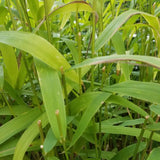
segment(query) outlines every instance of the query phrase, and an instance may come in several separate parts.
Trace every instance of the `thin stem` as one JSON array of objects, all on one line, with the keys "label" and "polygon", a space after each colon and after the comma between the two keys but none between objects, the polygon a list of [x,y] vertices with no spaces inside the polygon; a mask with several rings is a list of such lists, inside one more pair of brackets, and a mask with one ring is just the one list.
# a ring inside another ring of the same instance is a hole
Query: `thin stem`
[{"label": "thin stem", "polygon": [[[77,36],[78,51],[78,58],[79,60],[78,59],[79,63],[80,63],[82,59],[81,46],[81,34],[79,25],[78,10],[76,12],[76,22]],[[81,75],[81,70],[79,67],[78,71],[79,79],[79,93],[81,96],[82,92],[82,88]]]},{"label": "thin stem", "polygon": [[10,5],[10,0],[6,0],[6,1],[8,8],[9,12],[12,22],[13,26],[13,30],[16,30],[16,23],[13,16]]},{"label": "thin stem", "polygon": [[105,81],[106,73],[106,68],[105,65],[102,69],[102,76],[101,85],[101,89],[102,89]]},{"label": "thin stem", "polygon": [[68,154],[66,148],[65,141],[65,137],[63,135],[61,122],[59,114],[59,110],[56,110],[55,114],[56,114],[57,121],[60,135],[60,142],[63,146],[65,155],[67,160],[69,160]]},{"label": "thin stem", "polygon": [[26,58],[24,54],[25,53],[22,54],[25,66],[26,69],[28,74],[30,83],[32,88],[32,90],[34,94],[36,104],[42,113],[42,109],[39,102],[37,94],[35,87],[35,86],[32,79],[31,72],[29,70]]},{"label": "thin stem", "polygon": [[[81,52],[81,34],[79,31],[78,36],[78,51],[79,59],[79,63],[80,63],[82,58],[80,57],[82,57]],[[81,96],[82,93],[82,86],[81,73],[81,68],[78,69],[79,79],[79,92]]]},{"label": "thin stem", "polygon": [[51,33],[50,26],[48,13],[49,13],[47,5],[47,1],[45,0],[44,0],[44,4],[45,14],[46,21],[47,31],[48,37],[48,41],[51,42]]},{"label": "thin stem", "polygon": [[11,114],[15,117],[16,117],[15,113],[14,112],[7,99],[4,94],[3,92],[2,95],[9,109]]},{"label": "thin stem", "polygon": [[145,119],[144,123],[141,130],[140,136],[139,136],[137,144],[135,148],[132,160],[135,160],[137,156],[137,154],[139,147],[141,141],[143,137],[143,133],[144,135],[146,125],[149,118],[149,116],[146,116]]},{"label": "thin stem", "polygon": [[[95,55],[95,38],[96,26],[95,15],[96,17],[95,12],[96,4],[96,0],[93,0],[93,8],[94,10],[92,14],[92,59]],[[94,86],[94,66],[91,66],[91,90],[93,90]]]},{"label": "thin stem", "polygon": [[64,91],[65,98],[66,106],[68,106],[68,96],[67,92],[66,81],[65,74],[62,66],[61,68],[62,82],[63,87]]},{"label": "thin stem", "polygon": [[15,1],[17,10],[19,14],[21,23],[24,31],[26,30],[26,27],[23,13],[22,13],[20,8],[19,1],[17,0]]},{"label": "thin stem", "polygon": [[[99,110],[99,147],[98,158],[101,159],[102,149],[101,150],[102,140],[102,133],[101,129],[102,129],[101,123],[102,119],[102,105]],[[104,104],[104,103],[103,102],[103,104]]]},{"label": "thin stem", "polygon": [[42,126],[42,121],[40,120],[39,119],[37,123],[38,125],[39,130],[42,146],[44,142],[44,136]]},{"label": "thin stem", "polygon": [[24,13],[25,17],[26,18],[29,29],[30,32],[32,32],[32,28],[31,25],[28,14],[26,6],[25,2],[26,4],[25,0],[20,0],[21,5]]}]

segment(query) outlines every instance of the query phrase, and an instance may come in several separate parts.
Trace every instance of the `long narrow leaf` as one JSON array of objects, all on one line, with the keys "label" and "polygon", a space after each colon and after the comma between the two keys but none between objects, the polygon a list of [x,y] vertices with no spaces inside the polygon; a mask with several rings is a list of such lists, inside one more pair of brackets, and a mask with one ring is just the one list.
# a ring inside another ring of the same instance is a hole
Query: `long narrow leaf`
[{"label": "long narrow leaf", "polygon": [[71,68],[74,69],[81,68],[83,67],[93,65],[105,63],[114,63],[122,61],[135,61],[142,62],[150,66],[160,69],[160,59],[155,57],[149,56],[132,55],[113,55],[109,56],[105,56],[93,58],[88,59],[79,64],[76,65]]},{"label": "long narrow leaf", "polygon": [[151,82],[145,82],[131,81],[128,81],[124,82],[110,86],[106,87],[105,88],[104,90],[112,92],[117,93],[124,95],[130,96],[135,98],[151,102],[151,103],[160,104],[159,91],[160,93],[160,84]]},{"label": "long narrow leaf", "polygon": [[36,108],[32,110],[17,117],[12,120],[11,120],[3,125],[3,126],[0,127],[0,144],[1,144],[7,140],[14,135],[25,129],[25,128],[29,126],[28,125],[40,115],[40,110],[39,112],[38,108]]},{"label": "long narrow leaf", "polygon": [[73,136],[72,140],[70,144],[69,148],[73,146],[83,133],[87,127],[91,119],[97,111],[102,104],[103,104],[106,99],[110,97],[111,94],[109,93],[102,93],[98,100],[98,103],[95,103],[94,100],[92,101],[85,111],[77,127],[77,129],[74,135]]},{"label": "long narrow leaf", "polygon": [[[31,33],[20,32],[14,31],[1,31],[0,34],[0,43],[1,43],[15,47],[29,53],[33,56],[45,63],[47,64],[54,69],[59,70],[63,65],[63,69],[69,69],[70,67],[69,63],[65,60],[65,58],[61,55],[57,49],[46,40],[41,37]],[[76,83],[78,82],[78,77],[75,72],[71,71],[72,72],[67,72],[66,75],[70,80]]]},{"label": "long narrow leaf", "polygon": [[[38,60],[36,60],[36,65],[38,73],[39,80],[44,103],[45,109],[53,132],[57,139],[60,140],[61,138],[65,138],[66,134],[66,120],[65,107],[64,102],[62,89],[59,77],[57,71],[54,70],[47,65],[42,62]],[[56,112],[59,111],[59,115],[56,115]],[[62,131],[60,131],[60,129],[61,127]],[[59,116],[59,118],[56,117]],[[61,132],[63,133],[60,133]]]},{"label": "long narrow leaf", "polygon": [[41,120],[42,124],[42,128],[44,128],[48,123],[48,119],[46,115],[46,113],[44,113],[34,121],[23,134],[17,144],[16,147],[14,155],[13,160],[23,160],[24,155],[27,150],[29,146],[37,135],[39,134],[39,129],[37,124],[38,120]]}]

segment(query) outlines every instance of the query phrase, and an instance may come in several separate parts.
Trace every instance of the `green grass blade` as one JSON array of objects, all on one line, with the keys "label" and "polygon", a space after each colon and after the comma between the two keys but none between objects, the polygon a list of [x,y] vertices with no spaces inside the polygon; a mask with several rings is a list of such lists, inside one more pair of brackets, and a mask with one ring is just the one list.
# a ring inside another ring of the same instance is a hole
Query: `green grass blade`
[{"label": "green grass blade", "polygon": [[[106,97],[104,93],[102,92],[87,92],[89,93],[85,93],[80,96],[69,103],[69,106],[68,106],[70,110],[71,115],[75,115],[84,110],[89,106],[96,105],[94,106],[99,106],[99,105],[103,100],[104,102],[104,98]],[[76,106],[78,107],[75,107]]]},{"label": "green grass blade", "polygon": [[[133,156],[136,145],[137,144],[132,144],[134,145],[130,145],[124,148],[117,153],[111,160],[119,160],[117,159],[123,160],[127,160]],[[142,142],[139,147],[138,150],[138,152],[140,152],[144,150],[146,146],[146,143],[144,142]]]},{"label": "green grass blade", "polygon": [[[20,115],[21,114],[32,110],[33,109],[25,105],[12,105],[11,108],[12,106],[12,110],[15,115]],[[7,105],[6,107],[5,105],[5,107],[0,107],[0,115],[12,115],[11,111],[10,110]]]},{"label": "green grass blade", "polygon": [[[117,134],[127,135],[132,136],[136,136],[136,137],[140,135],[141,129],[142,128],[135,128],[125,127],[119,126],[103,125],[102,123],[102,133]],[[160,142],[160,134],[156,133],[155,132],[152,138],[152,140],[159,142]],[[143,137],[145,138],[149,138],[151,133],[150,131],[146,130],[145,131]],[[97,133],[98,131],[98,124],[97,126]]]},{"label": "green grass blade", "polygon": [[24,113],[17,117],[4,124],[4,125],[0,127],[0,144],[1,144],[7,140],[14,135],[25,129],[34,120],[40,115],[40,111],[36,108],[26,113]]},{"label": "green grass blade", "polygon": [[83,67],[93,65],[105,63],[114,63],[122,61],[133,61],[142,62],[150,66],[160,69],[160,59],[155,57],[149,56],[132,55],[113,55],[109,56],[105,56],[93,58],[88,59],[79,64],[76,65],[71,68],[74,69],[81,68]]},{"label": "green grass blade", "polygon": [[79,60],[78,53],[78,51],[76,47],[76,43],[73,41],[65,38],[61,39],[67,44],[68,48],[69,48],[74,60],[75,64],[78,64]]},{"label": "green grass blade", "polygon": [[[149,114],[146,112],[138,106],[122,97],[114,95],[113,95],[111,96],[107,99],[108,103],[119,104],[117,105],[123,106],[130,109],[143,116],[144,117],[145,117]],[[154,121],[150,118],[148,119],[152,122]]]},{"label": "green grass blade", "polygon": [[105,43],[107,43],[112,37],[119,29],[131,16],[141,13],[138,11],[134,10],[130,9],[132,10],[129,10],[123,13],[112,21],[104,30],[101,34],[97,39],[95,43],[95,50],[97,51],[103,47]]},{"label": "green grass blade", "polygon": [[93,10],[91,6],[86,2],[82,1],[74,1],[72,2],[67,4],[58,8],[58,9],[52,11],[52,12],[48,15],[52,17],[58,14],[65,14],[73,12],[82,11],[94,12],[93,11]]},{"label": "green grass blade", "polygon": [[[64,71],[65,70],[70,68],[70,65],[54,46],[52,45],[46,40],[41,37],[31,33],[20,32],[14,31],[1,31],[0,34],[0,43],[1,43],[15,47],[29,53],[33,56],[45,63],[47,64],[54,69],[60,71],[60,68],[63,66]],[[66,77],[67,77],[72,81],[76,83],[78,82],[78,77],[75,72],[71,71],[66,73]]]},{"label": "green grass blade", "polygon": [[[62,89],[59,77],[57,71],[54,70],[42,62],[37,60],[35,60],[38,73],[38,76],[40,84],[42,95],[46,112],[53,132],[57,139],[59,140],[62,138],[66,139],[65,138],[66,134],[66,118],[65,107],[64,102]],[[59,111],[59,118],[60,122],[59,123],[57,119],[56,112],[58,109]],[[62,130],[62,131],[60,131],[60,125]],[[63,132],[61,133],[59,132]]]},{"label": "green grass blade", "polygon": [[[101,97],[99,97],[98,101],[96,104],[94,100],[91,102],[89,106],[88,105],[77,127],[77,129],[74,135],[73,136],[72,140],[70,144],[69,148],[73,146],[83,133],[87,127],[90,121],[94,115],[100,107],[105,100],[110,97],[111,94],[107,93],[103,93],[102,95],[101,93]],[[80,104],[78,105],[81,105],[81,101]],[[78,107],[77,105],[76,107]],[[86,100],[85,101],[86,103]]]},{"label": "green grass blade", "polygon": [[42,124],[42,128],[44,128],[48,123],[48,119],[46,113],[44,113],[34,121],[25,131],[19,140],[16,146],[15,152],[14,155],[13,160],[23,160],[24,155],[27,150],[29,146],[37,135],[39,134],[39,129],[37,124],[38,120],[41,120]]},{"label": "green grass blade", "polygon": [[104,88],[104,90],[112,92],[122,94],[120,95],[125,95],[129,96],[146,101],[157,104],[157,103],[160,104],[160,100],[159,96],[160,90],[160,84],[151,82],[145,82],[131,81],[127,81],[125,82],[124,82],[110,86]]},{"label": "green grass blade", "polygon": [[56,144],[57,142],[57,140],[53,133],[52,129],[50,128],[47,133],[44,143],[43,147],[44,145],[44,150],[45,154],[51,151]]},{"label": "green grass blade", "polygon": [[160,104],[156,105],[157,104],[153,104],[149,106],[150,110],[151,111],[155,113],[156,115],[160,115]]}]

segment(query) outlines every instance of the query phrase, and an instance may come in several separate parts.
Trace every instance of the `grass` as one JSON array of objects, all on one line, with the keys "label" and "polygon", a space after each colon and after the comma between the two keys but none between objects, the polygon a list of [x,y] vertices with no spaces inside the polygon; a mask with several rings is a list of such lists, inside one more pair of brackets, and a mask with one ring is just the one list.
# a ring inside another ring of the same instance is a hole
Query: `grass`
[{"label": "grass", "polygon": [[156,160],[160,153],[159,148],[160,136],[159,131],[160,99],[159,101],[160,83],[159,73],[160,65],[160,27],[159,23],[160,7],[160,3],[155,0],[126,0],[98,0],[75,1],[65,0],[46,0],[42,1],[38,0],[0,0],[0,103],[0,160],[32,160],[59,160],[64,159],[69,160],[115,160],[119,159],[124,160]]}]

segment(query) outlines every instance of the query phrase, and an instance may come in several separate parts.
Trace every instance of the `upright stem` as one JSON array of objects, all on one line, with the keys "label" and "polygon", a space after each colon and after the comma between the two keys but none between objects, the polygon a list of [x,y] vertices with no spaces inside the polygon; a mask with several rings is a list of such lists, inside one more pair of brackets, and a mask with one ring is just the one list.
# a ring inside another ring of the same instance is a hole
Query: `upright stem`
[{"label": "upright stem", "polygon": [[12,22],[13,26],[13,30],[16,30],[16,23],[13,16],[10,5],[10,0],[6,0],[6,1],[10,15]]},{"label": "upright stem", "polygon": [[[96,1],[97,0],[93,0],[93,10],[94,10],[92,14],[92,59],[95,55],[95,34],[96,26],[95,15]],[[91,90],[93,90],[94,86],[94,66],[91,66]]]},{"label": "upright stem", "polygon": [[32,32],[32,28],[31,25],[28,14],[26,6],[25,2],[26,4],[25,0],[20,0],[21,4],[25,17],[26,18],[29,29],[30,32]]},{"label": "upright stem", "polygon": [[[76,22],[77,36],[78,50],[78,55],[79,63],[80,63],[82,59],[81,46],[81,34],[79,26],[78,9],[76,13]],[[79,94],[82,94],[82,89],[81,74],[81,69],[78,69],[79,81]]]},{"label": "upright stem", "polygon": [[68,105],[68,97],[67,92],[66,81],[65,74],[63,68],[64,67],[61,67],[61,71],[62,79],[62,83],[64,91],[65,98],[66,104],[67,107]]},{"label": "upright stem", "polygon": [[132,160],[135,160],[137,156],[137,154],[141,140],[142,140],[144,132],[145,132],[145,127],[149,118],[149,116],[146,116],[145,119],[144,123],[141,130],[140,136],[139,136],[137,144],[135,148]]},{"label": "upright stem", "polygon": [[42,113],[42,109],[39,102],[37,94],[35,87],[35,86],[32,79],[31,72],[29,70],[26,58],[24,53],[22,53],[22,54],[24,61],[25,67],[27,71],[29,77],[29,81],[31,85],[33,93],[34,93],[34,97],[35,97],[36,104]]},{"label": "upright stem", "polygon": [[17,9],[17,10],[19,14],[20,20],[23,27],[24,32],[26,29],[26,27],[23,13],[22,13],[20,8],[19,1],[17,0],[15,1]]},{"label": "upright stem", "polygon": [[16,117],[15,113],[14,112],[7,99],[4,94],[3,92],[2,95],[9,109],[11,114],[15,117]]},{"label": "upright stem", "polygon": [[51,42],[51,33],[49,20],[48,13],[49,13],[47,5],[47,1],[45,0],[44,0],[44,4],[45,14],[46,21],[47,31],[48,37],[48,41]]}]

